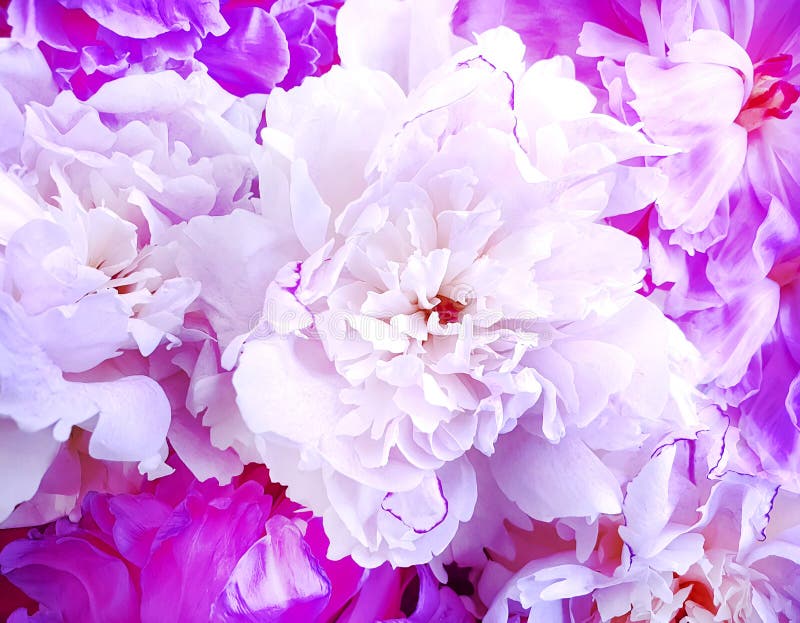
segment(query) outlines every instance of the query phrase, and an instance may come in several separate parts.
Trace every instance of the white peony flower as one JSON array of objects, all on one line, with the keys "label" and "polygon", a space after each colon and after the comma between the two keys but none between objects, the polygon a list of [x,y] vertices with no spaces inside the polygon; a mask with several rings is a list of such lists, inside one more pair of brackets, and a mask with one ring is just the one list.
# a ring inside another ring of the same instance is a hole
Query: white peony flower
[{"label": "white peony flower", "polygon": [[[720,478],[714,474],[723,462],[717,449],[710,449],[702,439],[685,441],[661,449],[628,486],[624,504],[624,522],[605,520],[583,547],[579,535],[565,530],[547,544],[551,551],[543,552],[512,574],[508,560],[500,556],[486,567],[481,583],[481,598],[492,605],[483,620],[489,623],[506,623],[510,614],[528,615],[528,621],[648,621],[654,623],[762,623],[796,620],[800,613],[800,582],[797,574],[800,567],[800,534],[796,522],[800,496],[779,490],[769,483],[728,471]],[[523,549],[525,538],[517,536],[515,546]],[[526,539],[535,539],[536,528]]]},{"label": "white peony flower", "polygon": [[[473,513],[478,489],[470,452],[485,454],[502,492],[532,517],[620,513],[622,470],[603,466],[603,455],[694,425],[690,392],[669,375],[686,344],[660,313],[636,294],[642,274],[639,241],[601,223],[604,216],[644,208],[664,186],[664,180],[650,171],[619,163],[662,151],[637,132],[593,111],[595,100],[575,79],[571,61],[557,57],[525,69],[519,37],[501,29],[442,63],[406,94],[390,75],[360,67],[338,68],[287,93],[277,90],[269,97],[260,172],[260,213],[202,217],[189,222],[179,241],[181,274],[213,285],[199,297],[225,349],[221,362],[235,369],[232,380],[240,413],[273,477],[289,486],[289,495],[323,515],[334,558],[350,554],[362,565],[423,563],[443,551]],[[235,248],[221,247],[223,272],[204,259],[200,240],[242,240]],[[531,470],[520,478],[519,465]]]},{"label": "white peony flower", "polygon": [[[0,197],[4,203],[0,225],[0,311],[3,339],[0,375],[3,390],[0,402],[0,421],[5,429],[6,453],[2,468],[14,484],[0,498],[0,519],[7,525],[28,525],[45,522],[72,511],[83,486],[81,472],[98,473],[103,467],[81,467],[76,455],[83,453],[99,461],[136,462],[141,472],[154,476],[165,473],[166,437],[170,421],[170,403],[147,363],[136,355],[149,356],[163,343],[168,349],[181,344],[185,311],[199,293],[199,284],[176,274],[174,252],[169,245],[141,244],[136,226],[102,205],[86,210],[57,163],[48,170],[57,192],[51,203],[11,175],[0,174]],[[83,445],[81,429],[91,433]],[[40,483],[47,481],[46,489],[39,490]]]},{"label": "white peony flower", "polygon": [[[40,85],[30,78],[18,91],[24,102],[1,118],[11,150],[0,153],[9,174],[0,180],[0,239],[3,324],[9,336],[3,363],[4,402],[0,414],[12,447],[3,468],[16,475],[20,452],[40,457],[2,502],[0,518],[16,510],[7,525],[39,524],[72,510],[88,477],[102,482],[104,466],[85,468],[83,455],[104,461],[134,461],[151,477],[165,472],[167,431],[173,447],[200,477],[214,475],[223,480],[242,468],[234,452],[219,451],[210,444],[210,432],[183,405],[197,352],[179,347],[186,340],[204,336],[202,325],[188,330],[183,325],[201,284],[177,273],[174,223],[202,214],[225,214],[239,207],[249,208],[256,170],[251,156],[264,98],[235,98],[205,75],[194,74],[185,79],[168,71],[127,77],[107,83],[85,103],[67,91],[56,96],[49,78]],[[44,62],[37,53],[11,46],[0,50],[0,98],[14,74],[13,61],[30,65],[30,76]]]},{"label": "white peony flower", "polygon": [[[169,421],[169,403],[156,382],[140,374],[126,375],[111,367],[97,368],[134,345],[139,334],[149,353],[164,335],[172,336],[182,322],[182,311],[196,294],[196,285],[181,277],[165,281],[155,269],[140,269],[134,227],[106,209],[84,211],[58,173],[61,208],[39,203],[24,193],[8,175],[0,177],[5,214],[0,235],[0,266],[3,286],[0,296],[3,354],[0,373],[3,389],[0,411],[6,443],[4,467],[14,485],[1,499],[0,518],[6,519],[17,504],[32,497],[62,442],[67,440],[76,424],[93,431],[88,449],[94,458],[140,462],[141,471],[156,471],[166,455],[165,437]],[[177,311],[164,303],[182,290]],[[30,469],[20,469],[17,463],[23,456]]]},{"label": "white peony flower", "polygon": [[80,102],[71,91],[61,92],[50,106],[31,102],[25,113],[25,134],[17,165],[42,196],[49,197],[56,193],[56,184],[51,174],[54,165],[62,170],[85,207],[103,206],[137,226],[143,242],[156,241],[170,224],[208,213],[226,213],[238,206],[247,206],[255,172],[249,152],[255,147],[254,135],[259,119],[258,109],[247,102],[264,102],[262,97],[239,99],[229,94],[205,74],[192,74],[185,79],[171,71],[157,73],[127,76],[107,83],[85,102]]}]

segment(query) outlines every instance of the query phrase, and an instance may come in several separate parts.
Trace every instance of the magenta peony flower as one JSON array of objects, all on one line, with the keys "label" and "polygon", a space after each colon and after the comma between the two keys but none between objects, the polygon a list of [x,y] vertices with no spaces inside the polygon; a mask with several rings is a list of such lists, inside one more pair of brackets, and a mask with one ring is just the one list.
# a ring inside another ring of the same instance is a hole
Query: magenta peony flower
[{"label": "magenta peony flower", "polygon": [[453,590],[441,587],[428,569],[394,570],[386,566],[367,573],[348,558],[334,563],[324,556],[328,544],[318,521],[285,497],[281,488],[270,483],[263,468],[253,468],[229,486],[220,486],[213,481],[197,482],[180,466],[177,472],[136,495],[89,494],[83,503],[83,516],[77,524],[64,519],[8,544],[0,555],[3,576],[40,604],[38,613],[29,616],[22,608],[11,616],[9,621],[113,622],[247,622],[340,621],[344,623],[370,623],[379,620],[427,623],[472,621]]},{"label": "magenta peony flower", "polygon": [[29,47],[39,46],[45,55],[61,88],[73,90],[80,99],[87,99],[105,82],[127,74],[173,69],[185,76],[205,66],[209,74],[230,92],[241,96],[253,93],[267,93],[277,84],[289,88],[301,82],[304,77],[324,73],[336,60],[335,15],[342,2],[338,0],[291,1],[287,0],[230,0],[202,2],[182,1],[112,2],[105,0],[44,0],[35,2],[16,0],[8,7],[8,22],[12,28],[12,37]]}]

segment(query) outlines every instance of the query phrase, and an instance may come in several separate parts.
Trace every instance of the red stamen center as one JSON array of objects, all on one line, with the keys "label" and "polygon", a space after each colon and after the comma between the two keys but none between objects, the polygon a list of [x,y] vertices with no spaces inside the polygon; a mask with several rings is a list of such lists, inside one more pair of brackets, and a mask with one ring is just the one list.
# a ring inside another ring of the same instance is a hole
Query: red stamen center
[{"label": "red stamen center", "polygon": [[714,602],[713,592],[704,584],[696,581],[680,579],[679,582],[679,589],[687,587],[691,587],[690,592],[685,601],[683,606],[676,614],[674,621],[678,622],[683,620],[688,614],[686,610],[686,602],[692,602],[713,615],[717,614],[719,608]]},{"label": "red stamen center", "polygon": [[785,119],[793,112],[789,109],[800,97],[800,89],[795,85],[782,78],[788,74],[792,67],[792,56],[788,54],[781,55],[768,59],[755,66],[754,77],[754,85],[749,98],[736,119],[736,123],[746,128],[748,132],[757,129],[770,118]]},{"label": "red stamen center", "polygon": [[439,316],[439,320],[440,324],[447,324],[459,322],[460,318],[460,313],[465,309],[466,305],[464,304],[441,295],[437,295],[439,302],[431,311],[437,312]]}]

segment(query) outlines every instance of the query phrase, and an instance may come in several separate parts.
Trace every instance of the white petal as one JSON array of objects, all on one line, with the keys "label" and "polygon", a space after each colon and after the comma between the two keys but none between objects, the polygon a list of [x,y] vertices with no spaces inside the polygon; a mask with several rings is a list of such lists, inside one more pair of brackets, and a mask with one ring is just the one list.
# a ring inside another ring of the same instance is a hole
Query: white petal
[{"label": "white petal", "polygon": [[622,495],[616,478],[594,453],[581,441],[569,435],[556,444],[528,434],[518,428],[512,433],[501,436],[491,462],[492,471],[502,491],[531,517],[544,521],[551,521],[557,517],[595,517],[600,514],[617,514],[621,512]]},{"label": "white petal", "polygon": [[294,442],[315,445],[320,437],[333,430],[338,414],[343,410],[337,397],[344,383],[324,365],[328,363],[319,344],[293,338],[247,342],[233,377],[233,383],[237,393],[237,403],[248,426],[255,434],[268,432]]},{"label": "white petal", "polygon": [[46,429],[35,433],[21,431],[14,422],[0,418],[0,480],[3,484],[0,499],[0,522],[4,521],[11,513],[16,505],[33,497],[37,490],[42,478],[55,457],[60,445],[53,437],[52,431]]},{"label": "white petal", "polygon": [[157,456],[165,443],[170,421],[170,405],[160,385],[152,379],[142,376],[130,376],[114,381],[82,384],[74,390],[88,403],[92,405],[98,416],[89,445],[89,452],[94,458],[119,461],[144,461]]}]

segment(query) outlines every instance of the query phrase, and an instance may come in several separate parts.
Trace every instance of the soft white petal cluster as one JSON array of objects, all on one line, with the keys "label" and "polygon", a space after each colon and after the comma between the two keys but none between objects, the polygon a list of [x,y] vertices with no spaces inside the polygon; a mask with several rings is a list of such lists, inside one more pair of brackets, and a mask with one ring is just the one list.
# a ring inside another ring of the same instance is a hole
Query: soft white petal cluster
[{"label": "soft white petal cluster", "polygon": [[[135,349],[148,356],[164,339],[177,343],[185,308],[198,293],[198,284],[160,273],[159,251],[137,248],[136,227],[104,207],[84,210],[56,167],[52,168],[59,187],[58,206],[40,202],[25,193],[9,175],[1,178],[6,211],[2,235],[0,317],[2,335],[2,415],[5,469],[10,473],[26,475],[24,479],[10,478],[15,490],[4,495],[0,515],[4,520],[18,504],[32,497],[62,444],[69,440],[74,425],[93,431],[87,452],[96,459],[140,462],[141,471],[155,471],[166,456],[165,437],[170,420],[169,402],[159,384],[148,376],[147,367],[124,358],[113,362],[123,351]],[[47,519],[71,509],[67,503],[44,512]],[[30,520],[23,506],[15,511],[23,523]],[[30,467],[19,471],[20,459]]]},{"label": "soft white petal cluster", "polygon": [[[21,96],[1,119],[8,145],[0,175],[0,418],[3,449],[0,470],[5,487],[0,498],[0,519],[5,526],[41,524],[73,511],[86,490],[136,487],[135,469],[152,477],[171,471],[165,464],[168,431],[173,445],[202,478],[242,468],[238,459],[220,467],[219,451],[209,445],[208,434],[185,413],[179,392],[171,392],[168,377],[190,370],[197,355],[179,347],[206,335],[184,325],[202,284],[178,273],[175,224],[199,214],[222,213],[249,205],[256,171],[251,154],[260,113],[258,103],[232,97],[205,75],[195,73],[185,80],[172,72],[127,77],[110,83],[84,103],[68,91],[55,95],[49,72],[33,72],[45,63],[38,52],[13,45],[0,48],[0,88]],[[25,63],[29,84],[15,85],[12,63]]]},{"label": "soft white petal cluster", "polygon": [[[697,426],[689,375],[692,350],[671,323],[639,295],[642,255],[639,241],[602,223],[602,218],[646,207],[666,184],[660,173],[628,165],[632,159],[665,152],[638,132],[594,111],[594,96],[575,79],[571,61],[558,57],[525,68],[519,36],[502,29],[485,34],[476,46],[445,54],[412,79],[403,67],[391,75],[364,65],[381,54],[358,54],[356,30],[364,32],[355,3],[342,10],[343,67],[269,98],[259,163],[260,212],[194,218],[178,237],[181,273],[205,284],[199,300],[220,340],[223,367],[231,369],[236,402],[254,448],[292,497],[323,516],[334,558],[350,554],[362,565],[422,563],[443,552],[474,513],[484,468],[507,503],[540,520],[569,516],[593,519],[621,512],[621,485],[634,475],[635,449],[654,447],[670,434],[693,434]],[[212,245],[224,256],[214,267],[205,256]],[[204,373],[203,381],[227,382],[230,376]]]}]

